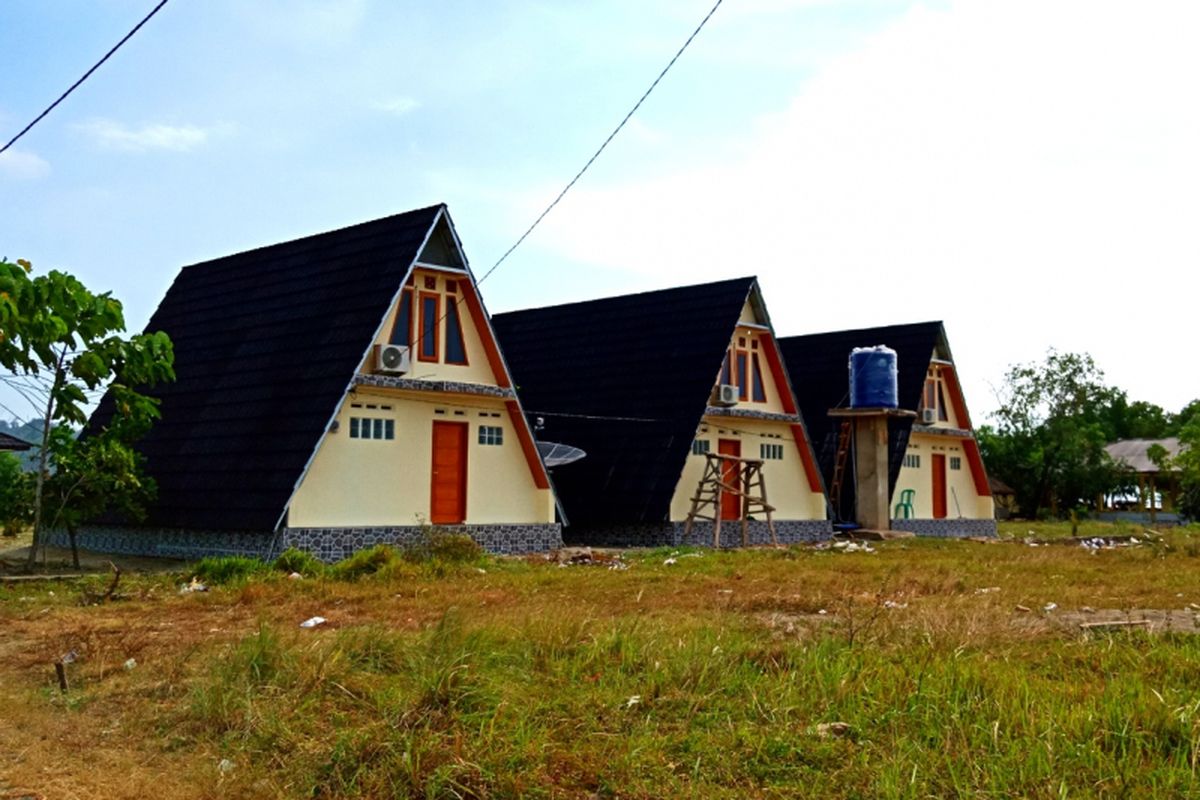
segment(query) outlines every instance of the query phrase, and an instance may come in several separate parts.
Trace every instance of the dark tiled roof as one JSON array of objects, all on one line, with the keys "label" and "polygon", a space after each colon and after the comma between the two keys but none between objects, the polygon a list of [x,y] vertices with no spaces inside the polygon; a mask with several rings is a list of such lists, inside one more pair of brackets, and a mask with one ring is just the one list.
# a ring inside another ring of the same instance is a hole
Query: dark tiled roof
[{"label": "dark tiled roof", "polygon": [[[147,525],[234,530],[273,530],[299,477],[442,206],[433,206],[314,236],[257,249],[183,268],[146,328],[165,331],[174,341],[177,380],[148,392],[161,400],[161,418],[138,447],[158,485],[158,499],[148,511]],[[111,415],[111,403],[105,397],[91,424],[100,424]]]},{"label": "dark tiled roof", "polygon": [[25,451],[30,449],[34,446],[30,443],[6,433],[0,433],[0,451]]},{"label": "dark tiled roof", "polygon": [[670,502],[742,309],[756,281],[752,277],[495,315],[492,321],[528,417],[545,419],[539,438],[583,448],[588,456],[554,471],[555,488],[570,523],[580,527],[611,523],[661,522],[667,519]]},{"label": "dark tiled roof", "polygon": [[[935,321],[780,338],[779,343],[826,485],[831,486],[840,421],[828,416],[828,409],[849,406],[849,355],[854,348],[886,345],[897,352],[898,400],[901,408],[916,410],[920,404],[927,371],[935,347],[946,344],[942,322]],[[912,418],[891,418],[889,422],[889,493],[894,489],[912,426]],[[854,480],[844,480],[841,508],[834,510],[839,519],[853,519]]]}]

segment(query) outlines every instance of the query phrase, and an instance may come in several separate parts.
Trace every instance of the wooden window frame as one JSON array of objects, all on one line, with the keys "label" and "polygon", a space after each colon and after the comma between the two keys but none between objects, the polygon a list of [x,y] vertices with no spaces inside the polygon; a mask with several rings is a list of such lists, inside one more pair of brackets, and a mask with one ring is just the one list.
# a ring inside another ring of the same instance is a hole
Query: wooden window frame
[{"label": "wooden window frame", "polygon": [[[446,300],[445,322],[447,330],[447,334],[445,338],[447,343],[445,364],[469,366],[469,358],[466,341],[462,324],[461,313],[458,307],[457,298],[447,295]],[[452,324],[454,325],[462,351],[462,360],[449,360],[449,331]],[[453,314],[450,312],[453,307]]]},{"label": "wooden window frame", "polygon": [[[439,323],[441,315],[441,296],[435,292],[422,291],[418,293],[419,303],[419,335],[417,347],[417,357],[420,362],[437,363],[440,359]],[[432,323],[427,325],[426,310],[426,299],[431,299],[435,302]],[[425,350],[427,331],[432,337],[432,355],[426,355]]]},{"label": "wooden window frame", "polygon": [[[410,288],[404,288],[401,293],[399,304],[396,311],[396,315],[389,343],[394,345],[405,346],[411,348],[413,341],[414,302],[414,291]],[[407,302],[408,312],[408,329],[402,341],[397,341],[396,334],[401,322],[402,312]]]},{"label": "wooden window frame", "polygon": [[746,401],[749,397],[749,377],[750,363],[749,354],[746,350],[739,348],[735,355],[736,359],[735,378],[738,388],[738,393],[739,401]]}]

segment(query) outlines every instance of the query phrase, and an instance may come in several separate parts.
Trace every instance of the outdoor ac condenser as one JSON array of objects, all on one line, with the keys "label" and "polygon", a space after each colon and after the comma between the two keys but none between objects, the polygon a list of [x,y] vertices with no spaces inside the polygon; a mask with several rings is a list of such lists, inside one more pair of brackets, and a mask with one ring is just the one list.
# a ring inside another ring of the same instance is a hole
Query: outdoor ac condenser
[{"label": "outdoor ac condenser", "polygon": [[921,420],[923,424],[930,425],[936,422],[936,409],[930,408],[923,408],[921,411]]},{"label": "outdoor ac condenser", "polygon": [[719,384],[717,389],[716,398],[716,405],[723,406],[736,406],[739,400],[739,392],[737,386],[729,384]]},{"label": "outdoor ac condenser", "polygon": [[392,344],[377,345],[376,352],[376,370],[380,373],[396,375],[403,375],[411,370],[411,356],[410,347]]}]

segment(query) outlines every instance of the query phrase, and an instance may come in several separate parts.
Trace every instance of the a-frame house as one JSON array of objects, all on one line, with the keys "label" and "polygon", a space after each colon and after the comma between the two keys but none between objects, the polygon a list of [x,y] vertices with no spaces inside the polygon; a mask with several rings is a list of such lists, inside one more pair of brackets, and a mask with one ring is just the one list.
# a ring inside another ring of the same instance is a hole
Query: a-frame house
[{"label": "a-frame house", "polygon": [[[566,517],[565,537],[570,543],[652,545],[684,543],[685,524],[711,452],[759,460],[779,541],[813,540],[830,534],[822,483],[756,278],[747,278],[499,314],[492,318],[526,409],[540,440],[574,446],[587,452],[583,459],[554,469],[555,488]],[[764,513],[759,512],[749,524],[749,540],[758,544],[771,539]],[[739,497],[720,496],[721,519],[733,522],[743,517]],[[713,521],[695,524],[687,543],[711,543]],[[740,544],[739,525],[729,525],[721,543]]]},{"label": "a-frame house", "polygon": [[[168,333],[174,342],[177,380],[149,392],[160,400],[161,419],[138,445],[159,493],[140,526],[97,525],[80,532],[80,545],[100,550],[193,556],[208,553],[272,554],[294,545],[331,561],[372,543],[409,543],[436,525],[468,533],[492,552],[545,550],[562,543],[552,488],[447,209],[439,205],[185,267],[147,326]],[[106,398],[91,423],[100,426],[112,412]]]},{"label": "a-frame house", "polygon": [[992,535],[996,532],[993,498],[942,321],[926,322],[780,338],[779,345],[798,394],[825,481],[830,488],[831,511],[839,521],[855,522],[855,487],[853,471],[846,466],[841,476],[837,475],[837,455],[848,421],[827,412],[848,407],[849,391],[848,363],[852,349],[886,345],[897,352],[898,396],[900,408],[917,412],[915,417],[894,416],[888,418],[888,494],[892,528],[925,535],[946,536]]}]

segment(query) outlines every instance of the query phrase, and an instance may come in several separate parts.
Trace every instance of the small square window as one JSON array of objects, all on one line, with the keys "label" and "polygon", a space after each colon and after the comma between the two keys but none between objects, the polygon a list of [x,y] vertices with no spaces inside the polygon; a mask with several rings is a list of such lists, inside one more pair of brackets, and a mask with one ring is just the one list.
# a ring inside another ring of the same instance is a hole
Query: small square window
[{"label": "small square window", "polygon": [[479,430],[478,444],[483,445],[489,445],[498,446],[503,444],[503,429],[498,426],[492,426],[480,425]]},{"label": "small square window", "polygon": [[693,441],[692,448],[692,453],[695,455],[702,455],[710,452],[710,444],[709,440],[697,439]]},{"label": "small square window", "polygon": [[449,293],[457,293],[458,289],[457,280],[446,280],[446,291]]},{"label": "small square window", "polygon": [[435,290],[437,287],[437,278],[432,276],[425,276],[423,280],[423,284],[425,289],[430,290]]},{"label": "small square window", "polygon": [[949,459],[949,468],[952,470],[961,470],[961,457],[951,456]]}]

